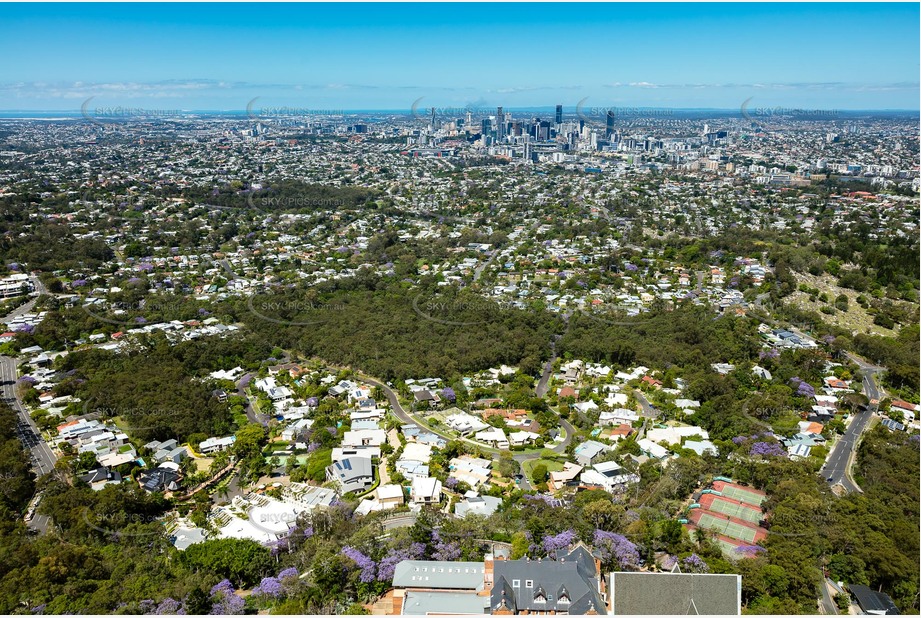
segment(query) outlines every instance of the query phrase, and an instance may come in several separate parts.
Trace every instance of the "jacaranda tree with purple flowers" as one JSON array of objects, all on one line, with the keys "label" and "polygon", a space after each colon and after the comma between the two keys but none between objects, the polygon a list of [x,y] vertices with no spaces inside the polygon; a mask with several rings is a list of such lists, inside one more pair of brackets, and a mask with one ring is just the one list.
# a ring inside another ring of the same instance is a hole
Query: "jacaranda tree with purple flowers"
[{"label": "jacaranda tree with purple flowers", "polygon": [[692,553],[681,561],[681,568],[683,572],[698,573],[706,573],[710,570],[708,565],[696,554]]},{"label": "jacaranda tree with purple flowers", "polygon": [[574,530],[570,529],[555,535],[547,535],[543,537],[541,547],[546,554],[550,555],[554,554],[557,550],[567,548],[576,541],[577,536]]},{"label": "jacaranda tree with purple flowers", "polygon": [[605,570],[617,569],[621,570],[638,567],[640,563],[640,556],[637,546],[622,535],[602,530],[596,529],[593,536],[593,547],[600,552],[603,566]]},{"label": "jacaranda tree with purple flowers", "polygon": [[361,573],[359,578],[362,583],[370,583],[376,580],[377,567],[376,562],[359,550],[350,546],[345,546],[342,550],[341,554],[354,562],[359,569],[361,569]]}]

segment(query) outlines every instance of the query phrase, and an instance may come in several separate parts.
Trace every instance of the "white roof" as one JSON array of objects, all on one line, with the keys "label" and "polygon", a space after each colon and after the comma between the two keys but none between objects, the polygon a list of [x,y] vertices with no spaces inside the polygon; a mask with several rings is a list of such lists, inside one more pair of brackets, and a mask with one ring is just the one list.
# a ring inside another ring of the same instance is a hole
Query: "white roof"
[{"label": "white roof", "polygon": [[415,477],[412,482],[412,492],[414,496],[426,496],[437,497],[441,490],[441,483],[438,479],[430,477]]},{"label": "white roof", "polygon": [[377,496],[379,500],[397,498],[403,498],[403,489],[400,485],[394,484],[387,484],[385,485],[380,485],[377,489]]}]

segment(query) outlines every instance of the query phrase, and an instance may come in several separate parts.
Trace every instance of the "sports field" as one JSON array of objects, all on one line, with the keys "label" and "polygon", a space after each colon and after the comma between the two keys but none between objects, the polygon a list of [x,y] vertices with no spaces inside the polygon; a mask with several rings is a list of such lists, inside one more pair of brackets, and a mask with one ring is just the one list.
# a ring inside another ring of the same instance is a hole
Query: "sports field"
[{"label": "sports field", "polygon": [[739,539],[748,543],[754,544],[758,535],[758,530],[744,526],[738,523],[726,520],[706,512],[701,513],[696,523],[701,527],[711,529],[721,533],[729,537]]},{"label": "sports field", "polygon": [[722,487],[718,488],[721,494],[729,498],[742,502],[760,507],[766,497],[754,491],[749,491],[739,486],[722,483]]},{"label": "sports field", "polygon": [[758,525],[763,516],[760,511],[744,504],[738,504],[723,500],[715,495],[712,500],[706,505],[702,499],[701,504],[708,510],[724,514],[728,516],[743,520]]},{"label": "sports field", "polygon": [[738,555],[737,551],[738,545],[718,536],[716,540],[719,545],[724,552],[729,555]]}]

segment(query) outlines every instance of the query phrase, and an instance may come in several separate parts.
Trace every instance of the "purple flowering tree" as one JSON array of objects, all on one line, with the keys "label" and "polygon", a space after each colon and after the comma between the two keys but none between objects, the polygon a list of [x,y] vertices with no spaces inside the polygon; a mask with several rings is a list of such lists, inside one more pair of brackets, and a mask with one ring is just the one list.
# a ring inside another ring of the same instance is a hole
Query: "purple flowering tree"
[{"label": "purple flowering tree", "polygon": [[362,583],[370,583],[375,582],[377,570],[377,565],[374,560],[364,554],[359,550],[350,546],[347,546],[342,549],[342,555],[351,560],[362,570],[359,578]]},{"label": "purple flowering tree", "polygon": [[253,589],[252,595],[263,602],[280,598],[283,593],[283,588],[281,583],[278,578],[272,577],[266,577],[261,580],[260,584]]},{"label": "purple flowering tree", "polygon": [[766,549],[760,546],[754,545],[743,545],[735,548],[735,553],[742,557],[753,557],[766,552]]},{"label": "purple flowering tree", "polygon": [[[300,581],[297,569],[293,567],[289,567],[279,572],[277,578],[280,582],[286,593],[289,593],[297,587]],[[309,529],[312,535],[313,531],[311,526]]]},{"label": "purple flowering tree", "polygon": [[634,568],[639,566],[640,558],[637,546],[622,535],[602,530],[596,529],[593,536],[593,545],[600,553],[603,564],[620,569]]},{"label": "purple flowering tree", "polygon": [[798,377],[792,377],[789,383],[796,388],[795,395],[812,399],[815,395],[815,389],[810,385],[802,380]]},{"label": "purple flowering tree", "polygon": [[575,531],[571,529],[562,532],[556,535],[544,535],[541,546],[544,552],[549,555],[560,549],[568,548],[577,538]]},{"label": "purple flowering tree", "polygon": [[700,573],[706,573],[710,571],[709,567],[700,557],[695,554],[692,554],[681,561],[681,568],[683,572]]},{"label": "purple flowering tree", "polygon": [[182,615],[184,612],[179,601],[171,598],[166,598],[157,605],[155,612],[156,615]]},{"label": "purple flowering tree", "polygon": [[750,448],[750,456],[769,457],[784,457],[788,454],[778,442],[767,442],[759,441],[752,444]]},{"label": "purple flowering tree", "polygon": [[450,387],[447,387],[442,390],[441,394],[443,399],[450,402],[456,402],[456,395],[454,390]]},{"label": "purple flowering tree", "polygon": [[225,579],[211,589],[210,596],[213,605],[210,614],[215,615],[238,615],[243,614],[245,602],[242,598],[236,595],[234,588],[229,580]]},{"label": "purple flowering tree", "polygon": [[421,543],[412,543],[409,548],[396,550],[392,550],[381,560],[378,566],[377,581],[388,582],[392,581],[396,565],[405,560],[419,559],[424,553],[425,549],[425,544]]}]

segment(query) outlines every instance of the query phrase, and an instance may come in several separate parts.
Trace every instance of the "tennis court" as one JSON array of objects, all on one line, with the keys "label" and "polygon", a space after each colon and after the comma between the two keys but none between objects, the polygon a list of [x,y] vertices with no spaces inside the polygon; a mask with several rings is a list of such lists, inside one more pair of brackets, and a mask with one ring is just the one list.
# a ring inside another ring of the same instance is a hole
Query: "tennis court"
[{"label": "tennis court", "polygon": [[723,551],[727,554],[731,556],[736,556],[738,555],[737,551],[736,551],[739,545],[721,537],[717,537],[716,540],[719,545]]},{"label": "tennis court", "polygon": [[762,518],[762,512],[744,504],[738,504],[734,503],[714,497],[709,505],[705,505],[708,510],[724,514],[728,516],[743,520],[758,525]]},{"label": "tennis court", "polygon": [[765,496],[734,485],[723,483],[722,487],[718,489],[723,496],[742,502],[755,505],[760,507],[765,499]]},{"label": "tennis court", "polygon": [[741,524],[723,519],[706,512],[701,512],[697,522],[699,526],[719,532],[729,537],[739,539],[749,543],[754,544],[758,535],[758,530],[747,527]]}]

